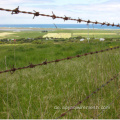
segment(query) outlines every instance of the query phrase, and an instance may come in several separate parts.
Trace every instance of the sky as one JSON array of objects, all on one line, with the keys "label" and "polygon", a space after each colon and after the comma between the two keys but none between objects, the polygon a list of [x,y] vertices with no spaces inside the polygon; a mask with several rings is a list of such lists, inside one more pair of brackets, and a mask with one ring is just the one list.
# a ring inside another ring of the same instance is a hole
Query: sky
[{"label": "sky", "polygon": [[[52,15],[52,11],[53,11],[55,15],[64,17],[65,14],[68,18],[69,17],[77,19],[78,17],[85,20],[97,21],[102,22],[108,22],[117,24],[120,23],[120,12],[119,14],[120,8],[120,0],[0,0],[0,8],[11,9],[13,9],[19,6],[19,10],[33,12],[33,10],[40,12],[40,13]],[[9,12],[4,11],[0,11],[0,24],[54,24],[52,23],[59,24],[75,24],[78,22],[74,21],[65,21],[61,19],[56,19],[54,20],[51,18],[39,16],[34,18],[33,20],[33,15],[25,14],[20,13],[16,15],[11,15],[11,13]]]}]

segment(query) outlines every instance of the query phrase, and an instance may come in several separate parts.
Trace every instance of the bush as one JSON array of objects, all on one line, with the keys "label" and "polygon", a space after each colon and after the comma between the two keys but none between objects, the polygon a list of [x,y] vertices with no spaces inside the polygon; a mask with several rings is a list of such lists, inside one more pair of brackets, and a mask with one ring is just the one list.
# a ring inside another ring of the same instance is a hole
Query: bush
[{"label": "bush", "polygon": [[4,44],[5,43],[0,41],[0,44]]},{"label": "bush", "polygon": [[41,44],[44,43],[40,40],[35,40],[31,43],[34,44]]}]

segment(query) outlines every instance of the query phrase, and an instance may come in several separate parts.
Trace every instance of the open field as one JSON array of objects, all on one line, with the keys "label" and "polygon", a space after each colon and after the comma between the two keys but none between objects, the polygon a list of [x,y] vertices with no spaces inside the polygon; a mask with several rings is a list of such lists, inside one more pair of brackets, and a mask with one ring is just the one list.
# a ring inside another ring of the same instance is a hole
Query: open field
[{"label": "open field", "polygon": [[[74,34],[70,33],[48,33],[48,34],[43,36],[44,38],[47,37],[60,38],[68,38],[75,36],[88,36],[88,33],[72,33]],[[89,33],[89,36],[93,36],[93,35],[97,36],[108,35],[106,36],[111,35],[115,35],[116,37],[117,33]],[[72,35],[73,35],[74,36],[72,36]]]},{"label": "open field", "polygon": [[[13,39],[26,38],[32,38],[39,37],[45,35],[45,33],[41,33],[41,31],[28,31],[24,32],[26,31],[15,32],[11,31],[13,32],[6,31],[8,32],[1,31],[0,34],[2,35],[3,33],[4,36],[0,36],[0,39],[4,37],[4,38]],[[10,35],[9,33],[10,33],[11,33]],[[8,33],[9,35],[8,37]],[[4,34],[5,33],[7,34]]]},{"label": "open field", "polygon": [[[115,33],[89,33],[89,35],[118,35]],[[73,35],[88,35],[88,33],[73,33]]]},{"label": "open field", "polygon": [[[23,118],[40,119],[47,118],[51,119],[59,117],[61,113],[65,112],[71,106],[73,106],[90,94],[107,81],[111,79],[114,75],[120,72],[120,48],[115,50],[105,52],[73,59],[71,60],[67,60],[56,63],[48,64],[43,66],[39,66],[35,68],[31,68],[17,71],[13,74],[9,73],[0,74],[0,118],[22,119]],[[51,40],[49,41],[42,41],[38,44],[27,43],[19,44],[15,43],[11,44],[0,44],[0,71],[12,68],[13,66],[17,68],[29,65],[30,63],[35,64],[41,63],[45,61],[50,61],[64,58],[70,56],[74,56],[98,50],[120,46],[120,41],[112,42],[104,41],[106,42],[94,41],[89,43],[87,42],[70,41],[66,40],[62,42],[58,40],[57,42]],[[118,97],[120,89],[120,75],[105,87],[100,90],[97,94],[92,96],[87,100],[77,107],[84,107],[80,109],[74,110],[69,113],[63,118],[74,119],[79,119],[96,118],[101,112],[104,107],[105,111],[97,118],[105,119],[113,118],[120,119],[120,113],[119,115],[120,107],[120,103],[119,99],[116,99],[113,104],[109,106],[113,99]],[[7,33],[15,33],[8,36],[3,36],[9,39],[26,38],[30,38],[41,37],[47,34],[55,35],[64,37],[68,35],[82,36],[88,37],[88,30],[61,30],[51,31],[47,33],[43,33],[40,31],[36,31],[6,32]],[[119,38],[119,33],[120,31],[116,30],[89,30],[89,37],[97,36],[99,38],[105,37],[110,38]],[[85,109],[85,107],[93,107],[98,105],[99,109]],[[1,31],[0,34],[5,33],[4,31]]]},{"label": "open field", "polygon": [[[62,113],[66,111],[69,107],[75,105],[78,101],[82,100],[92,92],[112,78],[116,74],[120,72],[120,49],[115,49],[117,50],[108,51],[101,53],[86,56],[69,60],[62,61],[58,63],[54,63],[43,66],[39,66],[35,68],[16,71],[14,74],[8,73],[0,74],[0,118],[18,118],[20,119],[25,118],[30,119],[57,118]],[[120,42],[104,42],[82,43],[73,43],[68,42],[56,44],[47,42],[44,44],[23,44],[17,45],[13,44],[9,45],[5,44],[0,46],[0,70],[10,69],[13,65],[16,67],[21,67],[31,64],[29,63],[36,64],[44,62],[45,60],[49,61],[57,59],[61,59],[70,56],[74,56],[78,54],[88,53],[89,52],[109,48],[116,46],[120,46]],[[120,76],[114,80],[105,87],[100,90],[97,94],[92,96],[87,100],[77,107],[98,106],[100,109],[80,109],[74,110],[67,114],[64,118],[84,119],[89,118],[97,118],[97,115],[104,109],[107,109],[98,118],[114,118],[119,119],[120,117],[119,110],[120,112],[120,103],[119,99],[116,99],[113,104],[106,108],[119,94],[120,86]]]},{"label": "open field", "polygon": [[57,120],[63,119],[70,120],[93,119],[100,120],[109,119],[113,120],[116,119],[120,120],[120,25],[119,20],[120,16],[119,12],[120,8],[120,0],[84,0],[86,1],[78,0],[68,0],[64,1],[58,0],[29,0],[9,0],[3,1],[1,0],[0,15],[1,20],[0,21],[0,120],[4,119],[19,120],[31,119],[32,120],[36,119],[41,120]]},{"label": "open field", "polygon": [[[12,34],[8,36],[4,35],[4,38],[14,39],[25,38],[29,38],[42,37],[47,35],[48,34],[48,37],[56,36],[56,34],[59,39],[60,36],[64,38],[64,37],[71,37],[69,36],[73,37],[77,36],[86,37],[87,39],[88,35],[88,30],[81,30],[80,28],[80,30],[60,29],[49,29],[48,33],[43,33],[41,32],[42,30],[38,31],[32,30],[34,31],[23,31],[15,32],[15,30],[14,30],[10,32],[11,31],[6,31],[7,34],[8,33],[12,33]],[[99,38],[119,38],[120,36],[120,30],[91,30],[90,28],[89,33],[89,37],[94,37],[92,36]],[[3,34],[5,31],[0,31],[0,34]],[[3,38],[1,35],[0,38]],[[20,29],[16,29],[16,31],[18,30]],[[46,29],[42,29],[44,30]],[[58,33],[60,34],[57,34]],[[67,36],[66,35],[67,33]]]}]

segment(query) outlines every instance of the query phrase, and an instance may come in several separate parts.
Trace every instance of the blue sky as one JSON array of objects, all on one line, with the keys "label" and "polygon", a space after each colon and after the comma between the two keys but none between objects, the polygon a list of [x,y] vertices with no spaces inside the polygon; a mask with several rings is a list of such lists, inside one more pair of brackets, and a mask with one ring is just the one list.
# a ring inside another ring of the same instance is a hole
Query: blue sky
[{"label": "blue sky", "polygon": [[[78,18],[78,17],[83,19],[86,20],[90,19],[90,20],[94,21],[96,20],[102,22],[108,22],[113,23],[113,22],[117,24],[120,23],[120,13],[119,15],[120,7],[120,0],[0,0],[0,8],[4,8],[13,9],[17,7],[18,6],[20,6],[20,10],[31,11],[31,12],[34,10],[41,12],[39,13],[50,14],[51,16],[53,10],[55,12],[53,13],[59,16],[63,16],[65,15],[74,18]],[[12,15],[8,12],[6,12],[0,11],[0,24],[54,24],[52,23],[61,24],[76,24],[76,22],[74,21],[68,21],[64,22],[64,21],[60,19],[52,20],[51,18],[43,17],[40,16],[35,18],[33,21],[32,17],[34,16],[24,14]]]}]

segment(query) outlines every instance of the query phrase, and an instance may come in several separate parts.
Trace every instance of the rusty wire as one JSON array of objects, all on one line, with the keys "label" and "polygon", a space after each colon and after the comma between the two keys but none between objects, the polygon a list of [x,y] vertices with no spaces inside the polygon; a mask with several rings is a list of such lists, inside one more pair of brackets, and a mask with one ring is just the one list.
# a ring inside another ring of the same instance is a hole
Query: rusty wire
[{"label": "rusty wire", "polygon": [[99,24],[103,25],[112,26],[120,27],[120,24],[116,25],[113,23],[113,24],[106,22],[100,22],[96,21],[94,22],[90,20],[86,20],[80,19],[78,16],[78,19],[74,19],[70,17],[65,16],[65,17],[56,16],[52,11],[52,15],[42,14],[41,14],[38,12],[37,12],[34,10],[35,13],[31,12],[21,11],[19,9],[19,5],[17,8],[13,9],[14,10],[8,9],[0,8],[1,11],[13,12],[10,14],[16,14],[20,13],[29,14],[33,14],[34,15],[33,18],[34,20],[35,16],[42,16],[51,17],[53,19],[60,18],[58,19],[63,19],[65,21],[70,20],[78,22],[76,23],[86,22],[88,25],[90,23],[95,24]]},{"label": "rusty wire", "polygon": [[75,110],[75,107],[79,105],[90,98],[92,96],[95,94],[107,85],[112,81],[118,77],[119,75],[120,74],[116,74],[116,75],[112,77],[114,78],[112,78],[104,84],[103,84],[89,95],[82,100],[80,101],[75,105],[65,112],[63,113],[58,117],[55,119],[59,119],[67,115],[67,113],[73,110],[74,108]]},{"label": "rusty wire", "polygon": [[50,62],[44,61],[43,63],[37,64],[33,64],[31,63],[27,66],[22,67],[18,68],[15,68],[13,65],[13,68],[9,69],[10,70],[0,71],[0,74],[8,72],[14,73],[16,70],[20,70],[30,68],[35,68],[37,66],[47,65],[49,63],[55,63],[65,60],[69,60],[74,58],[78,58],[84,56],[91,55],[104,52],[107,51],[120,48],[119,46],[116,47],[110,48],[98,51],[87,53],[81,55],[71,56],[73,57],[70,56],[66,58],[53,60],[54,61],[48,61]]}]

